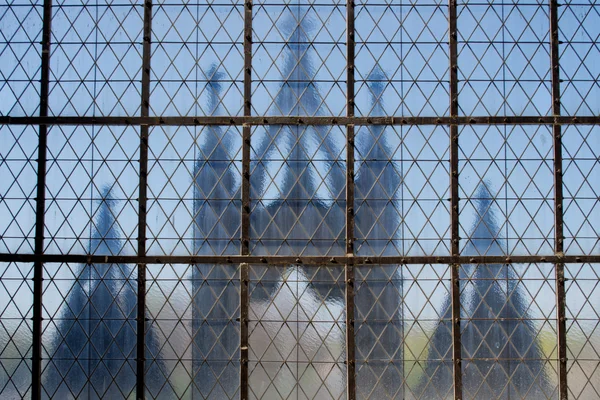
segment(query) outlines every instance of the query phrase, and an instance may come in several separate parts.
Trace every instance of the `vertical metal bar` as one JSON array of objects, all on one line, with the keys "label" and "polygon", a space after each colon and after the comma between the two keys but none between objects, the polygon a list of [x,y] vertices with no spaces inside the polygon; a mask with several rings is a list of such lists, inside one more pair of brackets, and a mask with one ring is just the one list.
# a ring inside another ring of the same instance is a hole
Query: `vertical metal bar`
[{"label": "vertical metal bar", "polygon": [[[348,400],[354,400],[356,396],[355,345],[354,316],[354,266],[350,264],[345,264],[346,290],[346,338],[347,396]],[[347,129],[346,152],[346,252],[348,256],[354,255],[354,167],[354,160],[355,128],[354,124],[348,124]],[[347,117],[354,117],[355,79],[354,73],[355,67],[355,5],[354,0],[347,0],[346,7],[347,33],[347,88]]]},{"label": "vertical metal bar", "polygon": [[354,290],[355,283],[354,276],[354,266],[351,264],[346,264],[345,269],[345,283],[346,305],[346,327],[347,365],[347,400],[356,400],[355,358],[355,341]]},{"label": "vertical metal bar", "polygon": [[[145,346],[146,324],[145,310],[146,298],[146,263],[137,263],[138,277],[137,287],[138,292],[137,327],[137,356],[136,360],[137,380],[136,387],[137,399],[145,399]],[[141,125],[140,130],[140,160],[139,193],[138,238],[138,256],[146,256],[146,233],[147,199],[148,156],[149,134],[149,125]],[[142,70],[141,103],[141,117],[149,117],[151,59],[152,17],[152,0],[145,0],[144,5]]]},{"label": "vertical metal bar", "polygon": [[348,256],[352,256],[354,252],[354,227],[355,223],[354,216],[354,154],[355,129],[354,125],[347,125],[347,131],[346,156],[347,160],[346,181],[346,253]]},{"label": "vertical metal bar", "polygon": [[[242,160],[242,200],[241,241],[242,245],[241,252],[242,255],[249,255],[250,223],[250,161],[251,139],[251,126],[247,124],[243,124]],[[245,1],[244,26],[244,116],[251,116],[252,72],[252,7],[253,5],[252,0]]]},{"label": "vertical metal bar", "polygon": [[347,58],[347,116],[352,117],[354,116],[354,101],[355,95],[354,86],[355,80],[354,76],[355,56],[355,5],[354,0],[347,0],[346,8],[347,32],[347,50],[346,54]]},{"label": "vertical metal bar", "polygon": [[[42,381],[41,377],[42,371],[42,303],[43,281],[43,265],[41,261],[34,262],[32,330],[33,335],[32,342],[32,399],[41,399],[42,393]],[[45,200],[47,149],[47,141],[48,125],[39,125],[37,184],[36,203],[36,222],[34,251],[37,256],[41,256],[44,252]],[[40,117],[48,117],[48,107],[50,67],[52,0],[44,0],[43,19],[40,91]]]},{"label": "vertical metal bar", "polygon": [[[556,285],[557,327],[557,339],[559,363],[558,378],[559,399],[564,400],[568,398],[567,373],[566,314],[566,307],[564,269],[564,263],[555,263]],[[554,185],[555,201],[555,254],[562,256],[564,251],[563,244],[563,194],[562,171],[562,133],[560,124],[554,123],[553,128]],[[549,0],[551,68],[552,80],[552,110],[555,117],[561,115],[560,92],[559,44],[558,11],[558,0]]]},{"label": "vertical metal bar", "polygon": [[[249,265],[244,262],[241,266],[240,277],[241,281],[240,300],[240,394],[241,400],[247,400],[249,396],[249,325]],[[250,197],[250,166],[251,144],[251,125],[243,124],[242,159],[242,200],[241,241],[241,255],[250,255],[250,214],[251,210]],[[244,116],[250,116],[252,112],[252,48],[253,34],[252,23],[253,13],[252,9],[253,5],[253,0],[246,0],[244,12]]]},{"label": "vertical metal bar", "polygon": [[243,262],[240,266],[240,278],[241,282],[240,291],[240,360],[241,364],[240,373],[240,400],[247,400],[249,392],[249,374],[248,370],[249,366],[249,349],[248,351],[249,343],[248,339],[249,335],[248,327],[249,321],[249,265]]},{"label": "vertical metal bar", "polygon": [[[460,316],[460,295],[459,276],[460,264],[451,264],[451,271],[452,326],[454,399],[462,399],[462,374]],[[460,255],[459,236],[459,169],[458,156],[459,152],[458,133],[458,126],[455,122],[450,125],[450,174],[451,230],[451,256],[456,256]],[[458,117],[458,69],[457,62],[458,58],[457,51],[457,7],[456,0],[449,0],[449,55],[450,81],[449,85],[450,97],[450,116],[452,120]]]}]

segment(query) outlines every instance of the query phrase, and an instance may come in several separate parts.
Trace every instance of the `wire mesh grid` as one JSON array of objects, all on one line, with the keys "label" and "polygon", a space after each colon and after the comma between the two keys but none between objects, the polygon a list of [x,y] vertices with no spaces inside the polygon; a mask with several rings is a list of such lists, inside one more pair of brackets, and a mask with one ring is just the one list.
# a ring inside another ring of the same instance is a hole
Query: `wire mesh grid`
[{"label": "wire mesh grid", "polygon": [[285,0],[171,2],[160,0],[13,0],[0,5],[0,169],[2,173],[0,241],[0,394],[5,398],[205,398],[224,399],[455,398],[597,398],[600,394],[598,271],[600,256],[599,222],[600,120],[598,75],[600,8],[596,1],[501,2],[382,0],[341,1]]}]

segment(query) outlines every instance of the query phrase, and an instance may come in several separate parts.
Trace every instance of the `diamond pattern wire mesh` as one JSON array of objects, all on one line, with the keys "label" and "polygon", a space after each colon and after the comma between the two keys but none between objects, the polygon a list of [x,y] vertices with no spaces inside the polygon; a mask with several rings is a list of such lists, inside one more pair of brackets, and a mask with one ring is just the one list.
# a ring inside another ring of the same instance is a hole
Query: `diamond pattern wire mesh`
[{"label": "diamond pattern wire mesh", "polygon": [[344,267],[339,267],[257,266],[250,266],[249,310],[249,398],[256,399],[302,398],[335,399],[345,398],[346,392],[345,340]]},{"label": "diamond pattern wire mesh", "polygon": [[450,218],[448,204],[445,200],[448,196],[448,140],[448,130],[444,127],[386,127],[373,126],[359,128],[356,137],[355,155],[356,165],[355,192],[355,231],[357,255],[449,255],[449,238]]},{"label": "diamond pattern wire mesh", "polygon": [[[150,102],[152,115],[241,115],[243,100],[243,78],[242,74],[243,60],[243,6],[229,4],[225,2],[199,2],[187,4],[179,4],[161,1],[153,10],[153,40],[151,89]],[[212,82],[218,81],[222,89],[216,99]]]},{"label": "diamond pattern wire mesh", "polygon": [[[397,115],[406,116],[441,116],[449,114],[448,100],[449,91],[447,34],[447,4],[436,0],[421,1],[417,2],[404,0],[391,2],[380,0],[362,2],[356,8],[355,14],[356,26],[356,114],[367,116]],[[376,102],[371,101],[372,96],[377,98]]]},{"label": "diamond pattern wire mesh", "polygon": [[544,254],[551,252],[554,246],[553,201],[552,142],[549,128],[544,126],[514,126],[508,127],[479,126],[475,127],[465,127],[460,130],[461,139],[459,152],[460,178],[460,237],[465,239],[462,243],[462,254],[471,256],[480,255],[504,255]]},{"label": "diamond pattern wire mesh", "polygon": [[239,128],[226,126],[211,126],[201,129],[190,127],[175,127],[153,128],[150,133],[148,186],[149,190],[148,222],[148,234],[149,240],[148,254],[168,254],[183,255],[188,254],[211,255],[239,254],[240,245],[241,167],[241,133]]},{"label": "diamond pattern wire mesh", "polygon": [[254,254],[285,255],[342,255],[344,250],[345,174],[345,133],[340,127],[318,126],[301,127],[289,126],[275,126],[267,128],[257,127],[253,132],[253,139],[259,144],[251,148],[251,175],[250,188],[251,210],[251,247]]},{"label": "diamond pattern wire mesh", "polygon": [[566,315],[568,319],[567,327],[567,353],[569,361],[568,371],[569,385],[569,397],[575,399],[581,399],[597,397],[600,392],[600,372],[597,368],[600,364],[600,344],[598,340],[598,293],[600,280],[597,264],[570,264],[565,267],[565,276],[567,280],[567,296]]},{"label": "diamond pattern wire mesh", "polygon": [[329,115],[339,116],[346,113],[345,105],[346,87],[344,76],[346,70],[345,41],[345,7],[336,2],[311,4],[303,1],[292,1],[288,6],[286,2],[259,2],[253,12],[253,56],[254,62],[252,68],[252,113],[256,115],[297,115],[306,116]]},{"label": "diamond pattern wire mesh", "polygon": [[[117,246],[109,245],[107,255],[135,254],[137,234],[137,197],[139,174],[137,165],[139,142],[139,135],[134,127],[55,126],[49,129],[48,155],[50,159],[47,169],[46,236],[46,252],[52,254],[92,254],[97,253],[100,242],[92,240],[96,232],[113,229],[119,232],[118,241],[116,237],[111,239]],[[110,205],[105,226],[98,220],[106,204]]]},{"label": "diamond pattern wire mesh", "polygon": [[0,67],[0,115],[34,115],[39,112],[40,84],[40,62],[41,48],[40,44],[42,28],[42,7],[36,0],[29,2],[5,2],[0,7],[0,56],[2,60]]},{"label": "diamond pattern wire mesh", "polygon": [[1,263],[0,268],[0,285],[2,296],[0,300],[0,391],[5,398],[25,398],[31,396],[32,372],[31,358],[32,352],[32,309],[33,305],[32,298],[33,289],[31,281],[33,274],[32,264],[10,263]]},{"label": "diamond pattern wire mesh", "polygon": [[594,254],[600,254],[600,191],[598,184],[600,180],[600,129],[596,126],[567,126],[564,130],[564,138],[563,147],[565,163],[564,168],[564,183],[565,247],[565,253]]},{"label": "diamond pattern wire mesh", "polygon": [[561,105],[565,114],[572,115],[599,115],[600,109],[598,72],[589,67],[600,62],[599,36],[600,32],[600,11],[596,1],[566,1],[559,14],[559,38],[563,43],[560,50],[561,82]]},{"label": "diamond pattern wire mesh", "polygon": [[550,264],[519,264],[505,265],[496,264],[492,265],[462,265],[461,270],[461,332],[463,363],[463,388],[466,398],[555,398],[557,375],[556,315],[555,304],[543,300],[554,297],[554,266]]},{"label": "diamond pattern wire mesh", "polygon": [[458,72],[460,104],[460,114],[465,115],[548,115],[551,110],[551,80],[549,57],[550,52],[548,4],[540,1],[509,4],[492,2],[458,5]]},{"label": "diamond pattern wire mesh", "polygon": [[0,229],[0,248],[2,252],[11,253],[32,253],[34,249],[35,223],[35,204],[38,132],[33,126],[0,126],[0,176],[6,177],[0,181],[2,197],[0,199],[0,213],[6,216],[6,222]]},{"label": "diamond pattern wire mesh", "polygon": [[130,265],[104,264],[81,265],[73,264],[46,264],[44,268],[45,280],[44,291],[42,347],[43,357],[42,376],[43,396],[51,398],[89,398],[118,397],[125,398],[135,394],[135,366],[136,326],[134,320],[137,306],[136,279],[136,269]]},{"label": "diamond pattern wire mesh", "polygon": [[600,396],[597,287],[599,283],[598,180],[599,118],[598,79],[600,8],[596,1],[457,2],[397,0],[257,1],[9,0],[0,10],[0,398],[206,398],[215,399],[466,398],[595,398]]},{"label": "diamond pattern wire mesh", "polygon": [[446,398],[452,394],[452,358],[451,321],[449,317],[449,269],[447,265],[413,265],[407,266],[383,265],[379,266],[359,266],[356,270],[357,289],[355,295],[356,308],[357,398],[402,398],[406,399],[421,398]]},{"label": "diamond pattern wire mesh", "polygon": [[239,270],[237,266],[225,265],[152,265],[148,266],[147,303],[148,326],[146,339],[147,377],[146,396],[150,398],[171,398],[232,399],[239,397],[240,357],[239,353],[240,333],[239,310],[240,299],[239,290]]},{"label": "diamond pattern wire mesh", "polygon": [[97,116],[102,115],[136,115],[140,108],[141,83],[143,10],[138,1],[118,0],[114,2],[97,2],[91,6],[86,2],[59,0],[54,2],[52,10],[52,49],[50,71],[49,115]]}]

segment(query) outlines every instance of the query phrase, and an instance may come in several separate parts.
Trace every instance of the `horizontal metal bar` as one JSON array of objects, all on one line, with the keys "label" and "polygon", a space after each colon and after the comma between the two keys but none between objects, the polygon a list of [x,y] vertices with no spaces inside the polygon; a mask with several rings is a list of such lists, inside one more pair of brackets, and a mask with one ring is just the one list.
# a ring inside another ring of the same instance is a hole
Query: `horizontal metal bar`
[{"label": "horizontal metal bar", "polygon": [[158,116],[150,117],[112,117],[78,116],[67,117],[63,116],[50,116],[46,117],[32,116],[18,117],[0,116],[0,125],[130,125],[153,126],[190,125],[194,126],[203,125],[252,125],[256,126],[265,125],[356,125],[360,126],[379,125],[471,125],[479,124],[484,125],[569,125],[573,124],[586,125],[600,124],[600,115],[596,116],[505,116],[441,117],[354,117],[342,116],[338,117],[330,116],[325,117],[271,116],[202,116],[190,117],[182,116],[162,117]]},{"label": "horizontal metal bar", "polygon": [[349,255],[345,256],[256,256],[234,255],[228,256],[175,256],[171,255],[149,256],[127,256],[123,255],[109,256],[98,255],[52,254],[16,254],[0,253],[0,262],[34,262],[38,261],[46,263],[115,263],[182,264],[219,264],[240,263],[277,265],[290,264],[320,265],[351,264],[357,265],[374,264],[507,264],[530,263],[600,263],[600,255],[534,255],[512,256],[387,256],[376,257],[356,256]]}]

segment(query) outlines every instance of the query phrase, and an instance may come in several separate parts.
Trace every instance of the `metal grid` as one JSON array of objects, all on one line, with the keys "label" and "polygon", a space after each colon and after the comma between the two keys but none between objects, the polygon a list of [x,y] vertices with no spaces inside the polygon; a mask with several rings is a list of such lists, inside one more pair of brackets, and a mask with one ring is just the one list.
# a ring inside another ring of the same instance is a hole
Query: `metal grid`
[{"label": "metal grid", "polygon": [[[4,143],[0,167],[8,177],[0,203],[5,209],[2,242],[3,340],[1,393],[17,397],[92,396],[207,398],[555,398],[587,398],[599,396],[598,355],[594,334],[599,312],[593,300],[599,262],[597,188],[599,145],[598,78],[591,67],[598,61],[599,6],[594,2],[502,3],[384,1],[280,3],[258,1],[186,4],[146,1],[69,2],[46,0],[0,5],[3,58],[0,121]],[[94,175],[108,173],[115,184],[96,188]],[[90,157],[102,164],[90,174],[83,162]],[[422,346],[408,340],[410,334],[425,337]],[[317,68],[307,62],[310,52],[318,55]],[[28,306],[17,300],[28,295],[34,299]],[[297,59],[282,65],[278,60],[292,55]],[[201,59],[217,59],[214,65],[203,65]],[[493,192],[490,180],[503,182]],[[251,178],[267,174],[267,183]],[[292,183],[277,175],[293,174]]]}]

